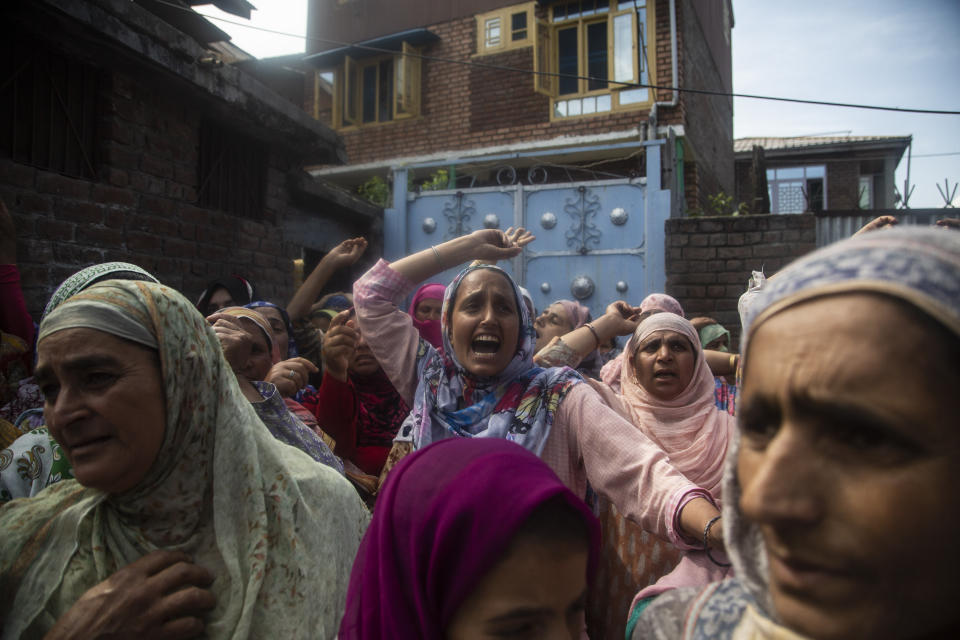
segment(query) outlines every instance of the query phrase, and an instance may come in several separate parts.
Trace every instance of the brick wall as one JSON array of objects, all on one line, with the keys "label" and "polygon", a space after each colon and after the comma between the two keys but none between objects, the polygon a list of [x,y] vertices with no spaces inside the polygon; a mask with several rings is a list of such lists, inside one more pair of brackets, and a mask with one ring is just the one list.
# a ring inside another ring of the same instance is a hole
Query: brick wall
[{"label": "brick wall", "polygon": [[833,210],[848,210],[858,208],[859,200],[859,171],[860,165],[859,160],[850,160],[846,161],[833,161],[827,162],[826,197],[826,208]]},{"label": "brick wall", "polygon": [[715,319],[731,331],[734,345],[739,343],[740,325],[737,304],[753,270],[762,270],[769,277],[794,259],[816,249],[815,217],[811,214],[794,215],[762,215],[671,219],[666,222],[666,291],[680,302],[688,318],[706,315]]},{"label": "brick wall", "polygon": [[[531,74],[523,72],[533,70],[533,47],[476,58],[476,19],[470,16],[428,27],[441,39],[424,53],[433,58],[469,60],[522,70],[517,72],[424,60],[422,64],[422,105],[420,117],[341,131],[350,163],[357,164],[387,158],[427,154],[445,150],[467,149],[565,136],[587,135],[632,128],[645,121],[648,114],[643,110],[549,122],[549,97],[534,92]],[[659,79],[670,80],[669,5],[666,0],[658,0],[656,60]],[[658,118],[661,125],[682,123],[682,106],[674,109],[661,109]],[[660,98],[668,99],[671,92],[662,90]]]},{"label": "brick wall", "polygon": [[[172,95],[130,75],[105,72],[99,95],[98,147],[94,161],[98,172],[96,180],[80,180],[0,158],[0,196],[11,211],[16,226],[18,258],[28,310],[37,319],[54,287],[76,270],[97,262],[120,260],[136,263],[156,275],[160,280],[195,300],[208,281],[234,272],[251,278],[262,298],[283,302],[292,291],[292,259],[299,258],[304,245],[325,251],[344,238],[364,231],[327,220],[293,205],[287,175],[300,168],[295,159],[275,149],[269,152],[264,211],[260,219],[243,219],[195,205],[198,186],[198,136],[203,110],[183,95]],[[306,217],[314,219],[313,235],[285,236],[285,220]]]}]

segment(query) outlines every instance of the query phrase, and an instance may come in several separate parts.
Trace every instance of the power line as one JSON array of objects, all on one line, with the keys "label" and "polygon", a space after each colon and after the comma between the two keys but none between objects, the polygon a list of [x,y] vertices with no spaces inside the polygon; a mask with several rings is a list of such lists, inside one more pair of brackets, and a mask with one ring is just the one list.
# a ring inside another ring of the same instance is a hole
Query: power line
[{"label": "power line", "polygon": [[913,154],[911,158],[943,157],[946,156],[955,156],[960,155],[960,151],[955,152],[936,153],[930,154]]},{"label": "power line", "polygon": [[[770,96],[756,94],[676,87],[619,81],[611,81],[607,78],[548,72],[480,62],[473,60],[458,60],[405,52],[404,55],[428,61],[533,75],[570,79],[605,82],[617,86],[652,89],[706,95],[836,107],[936,115],[960,115],[960,111],[886,106],[844,102]],[[201,14],[206,18],[267,33],[297,38],[306,41],[335,45],[339,47],[350,47],[377,53],[397,54],[394,50],[321,38],[303,36],[246,24],[216,16]],[[155,0],[161,4],[195,13],[192,9],[160,0]]]}]

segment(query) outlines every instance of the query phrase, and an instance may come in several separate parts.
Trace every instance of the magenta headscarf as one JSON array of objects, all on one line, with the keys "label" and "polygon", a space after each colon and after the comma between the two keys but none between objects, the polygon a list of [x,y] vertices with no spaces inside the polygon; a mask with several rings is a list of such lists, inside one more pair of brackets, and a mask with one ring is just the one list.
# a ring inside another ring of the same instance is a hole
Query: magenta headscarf
[{"label": "magenta headscarf", "polygon": [[420,287],[415,294],[413,298],[408,312],[412,319],[414,327],[417,328],[422,338],[426,340],[436,348],[440,348],[442,344],[441,325],[440,320],[433,320],[421,321],[417,319],[415,312],[417,306],[421,300],[430,299],[443,300],[446,288],[444,285],[436,283],[429,283]]},{"label": "magenta headscarf", "polygon": [[582,517],[589,531],[588,585],[595,574],[600,544],[600,526],[587,506],[568,489],[545,463],[521,446],[502,439],[477,438],[473,439],[450,438],[436,442],[407,456],[391,472],[379,496],[374,514],[354,562],[339,638],[351,639],[416,638],[426,640],[441,640],[457,609],[508,549],[514,534],[538,506],[559,495]]},{"label": "magenta headscarf", "polygon": [[[671,313],[685,319],[685,314],[679,302],[670,295],[658,293],[653,293],[644,298],[640,305],[641,313],[652,310]],[[600,372],[600,379],[616,391],[620,393],[621,379],[621,373],[624,355],[622,353],[603,366]]]}]

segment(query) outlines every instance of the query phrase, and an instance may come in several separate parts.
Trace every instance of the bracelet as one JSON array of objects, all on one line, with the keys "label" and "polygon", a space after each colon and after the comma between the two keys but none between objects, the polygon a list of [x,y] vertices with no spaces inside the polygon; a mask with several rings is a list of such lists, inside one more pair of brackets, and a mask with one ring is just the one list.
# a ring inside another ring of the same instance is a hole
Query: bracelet
[{"label": "bracelet", "polygon": [[597,332],[591,323],[585,323],[583,326],[589,329],[593,335],[596,341],[596,347],[594,348],[598,348],[601,344],[601,340]]},{"label": "bracelet", "polygon": [[431,248],[436,259],[438,266],[442,272],[444,269],[439,253],[435,245],[431,245]]},{"label": "bracelet", "polygon": [[708,521],[704,528],[703,537],[703,549],[706,553],[708,559],[714,564],[721,567],[728,567],[732,564],[718,561],[712,557],[708,543],[708,536],[710,529],[722,516],[720,515],[716,515]]},{"label": "bracelet", "polygon": [[735,371],[736,369],[736,362],[737,354],[731,354],[729,358],[729,368]]}]

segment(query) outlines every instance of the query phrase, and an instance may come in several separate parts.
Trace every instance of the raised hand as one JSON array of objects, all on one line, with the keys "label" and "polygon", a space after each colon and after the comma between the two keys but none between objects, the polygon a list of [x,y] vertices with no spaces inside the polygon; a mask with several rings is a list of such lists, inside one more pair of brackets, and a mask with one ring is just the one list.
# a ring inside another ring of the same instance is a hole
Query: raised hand
[{"label": "raised hand", "polygon": [[606,315],[612,318],[609,328],[618,336],[633,334],[640,322],[640,308],[634,307],[623,301],[615,301],[606,307]]},{"label": "raised hand", "polygon": [[888,215],[882,215],[867,223],[852,235],[859,235],[859,234],[875,230],[892,227],[898,224],[899,222],[894,216]]},{"label": "raised hand", "polygon": [[349,309],[338,314],[333,318],[324,338],[322,353],[324,371],[341,381],[346,381],[350,362],[354,355],[359,341],[359,332],[348,322],[353,316],[355,310]]},{"label": "raised hand", "polygon": [[499,229],[484,229],[473,232],[467,237],[471,240],[470,253],[472,258],[485,261],[496,261],[511,258],[519,254],[522,249],[512,238]]},{"label": "raised hand", "polygon": [[332,269],[337,270],[348,267],[356,263],[366,250],[368,245],[367,240],[361,236],[343,241],[327,253],[322,260],[328,263]]},{"label": "raised hand", "polygon": [[309,375],[318,371],[317,367],[307,359],[298,357],[280,361],[272,366],[264,381],[274,384],[283,397],[291,397],[308,385]]},{"label": "raised hand", "polygon": [[213,581],[213,575],[206,569],[193,563],[186,553],[162,550],[158,550],[144,556],[114,573],[105,580],[84,593],[45,636],[45,640],[64,640],[76,638],[135,638],[139,640],[195,638],[204,633],[203,614],[217,604],[208,587]]},{"label": "raised hand", "polygon": [[207,322],[211,324],[220,342],[227,361],[233,371],[238,373],[244,366],[250,357],[253,344],[253,339],[235,317],[220,313],[214,313],[206,318]]},{"label": "raised hand", "polygon": [[532,242],[536,238],[532,232],[522,227],[515,228],[511,226],[505,232],[506,237],[516,246],[523,247]]}]

